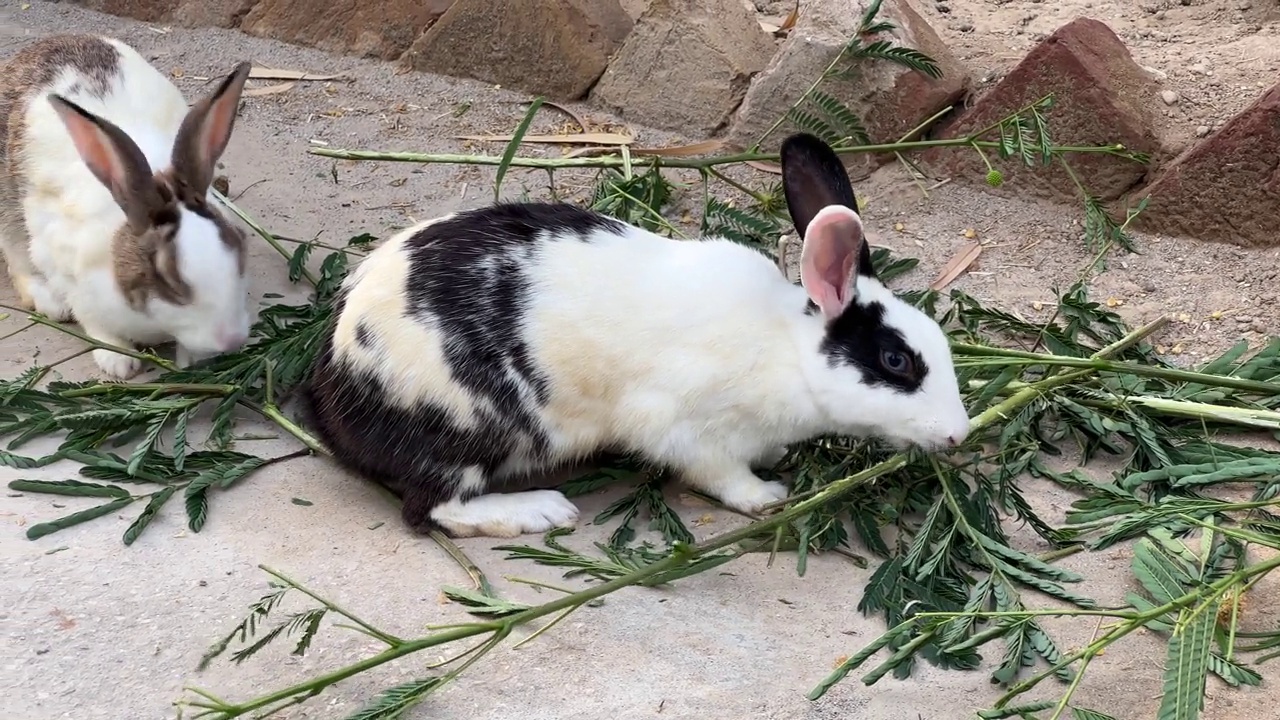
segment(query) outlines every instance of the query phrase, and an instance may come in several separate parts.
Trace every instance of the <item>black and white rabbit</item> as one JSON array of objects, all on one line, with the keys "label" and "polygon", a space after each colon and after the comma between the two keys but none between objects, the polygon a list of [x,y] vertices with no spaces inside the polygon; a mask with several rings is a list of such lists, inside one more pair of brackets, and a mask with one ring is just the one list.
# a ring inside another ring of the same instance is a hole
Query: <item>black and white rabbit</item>
[{"label": "black and white rabbit", "polygon": [[418,530],[438,525],[452,535],[508,537],[576,524],[577,508],[558,491],[490,492],[495,482],[548,472],[601,451],[629,452],[676,471],[684,482],[746,512],[787,496],[786,486],[757,478],[750,467],[778,460],[788,444],[829,433],[881,437],[898,445],[937,450],[961,444],[970,429],[945,334],[932,318],[899,299],[875,278],[852,187],[837,154],[812,135],[788,137],[781,149],[784,191],[802,248],[801,286],[789,283],[765,254],[726,239],[673,240],[567,204],[501,204],[430,220],[392,236],[353,270],[336,299],[334,325],[313,366],[307,393],[311,423],[342,464],[387,486],[403,499],[403,519]]}]

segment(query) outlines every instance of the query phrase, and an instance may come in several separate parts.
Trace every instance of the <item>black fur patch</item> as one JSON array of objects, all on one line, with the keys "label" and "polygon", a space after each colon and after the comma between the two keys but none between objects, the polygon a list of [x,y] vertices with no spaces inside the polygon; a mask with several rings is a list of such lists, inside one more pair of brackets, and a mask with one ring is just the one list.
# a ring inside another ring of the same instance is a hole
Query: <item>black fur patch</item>
[{"label": "black fur patch", "polygon": [[361,346],[367,349],[372,349],[374,345],[374,338],[372,333],[364,322],[358,322],[355,329],[355,340]]},{"label": "black fur patch", "polygon": [[878,279],[871,256],[870,247],[869,243],[864,240],[861,244],[857,269],[857,274],[861,276],[873,279]]},{"label": "black fur patch", "polygon": [[[444,409],[426,403],[409,411],[389,404],[387,390],[378,378],[335,361],[331,327],[315,360],[303,391],[307,423],[334,454],[335,461],[371,480],[379,482],[403,499],[402,515],[407,525],[423,532],[433,527],[428,515],[433,507],[454,497],[468,498],[458,490],[465,468],[476,466],[489,478],[515,447],[515,435],[487,418],[475,428],[459,428]],[[344,303],[341,297],[336,300],[335,317],[341,313]]]},{"label": "black fur patch", "polygon": [[[570,206],[547,204],[507,204],[463,213],[427,227],[408,240],[408,322],[433,324],[445,340],[445,357],[456,380],[492,408],[480,411],[475,426],[460,427],[446,409],[425,403],[407,411],[387,403],[388,391],[377,378],[334,361],[331,328],[313,365],[305,392],[310,422],[341,464],[388,487],[403,499],[403,520],[421,531],[433,527],[429,514],[434,507],[453,498],[465,500],[486,490],[497,470],[514,456],[545,463],[547,440],[531,410],[547,402],[548,379],[535,367],[519,331],[524,310],[528,307],[529,280],[522,269],[536,260],[537,240],[549,231],[583,240],[595,229],[622,233],[626,226],[615,220]],[[463,494],[458,486],[467,467],[477,467],[485,476],[482,486]],[[357,324],[356,342],[369,343],[371,332]],[[345,292],[335,298],[335,318],[343,312]]]},{"label": "black fur patch", "polygon": [[[918,391],[930,369],[918,352],[909,346],[900,332],[884,323],[885,307],[877,301],[866,305],[853,302],[829,326],[820,350],[834,363],[849,364],[861,369],[866,384],[873,386],[888,386],[905,393],[912,393]],[[892,370],[883,362],[886,351],[900,353],[910,361],[906,372]]]},{"label": "black fur patch", "polygon": [[450,220],[428,226],[409,240],[410,274],[408,297],[410,311],[418,322],[435,322],[447,340],[445,358],[457,380],[472,393],[488,399],[513,428],[530,435],[538,451],[545,443],[527,406],[529,390],[539,406],[547,401],[547,380],[534,366],[518,329],[528,302],[529,282],[522,269],[537,260],[537,240],[549,233],[585,240],[592,231],[624,232],[625,226],[616,220],[569,205],[545,204],[505,204],[459,214]]}]

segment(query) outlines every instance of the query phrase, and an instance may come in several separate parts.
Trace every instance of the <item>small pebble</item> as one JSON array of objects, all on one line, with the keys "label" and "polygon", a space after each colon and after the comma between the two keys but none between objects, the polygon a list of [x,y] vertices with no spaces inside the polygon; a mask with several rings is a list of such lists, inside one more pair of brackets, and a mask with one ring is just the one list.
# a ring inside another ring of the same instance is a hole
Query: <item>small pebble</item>
[{"label": "small pebble", "polygon": [[1210,133],[1211,129],[1208,125],[1202,125],[1197,127],[1195,132],[1196,136],[1202,138],[1206,136]]},{"label": "small pebble", "polygon": [[1175,91],[1169,90],[1161,91],[1161,100],[1167,105],[1171,106],[1179,102],[1179,96]]}]

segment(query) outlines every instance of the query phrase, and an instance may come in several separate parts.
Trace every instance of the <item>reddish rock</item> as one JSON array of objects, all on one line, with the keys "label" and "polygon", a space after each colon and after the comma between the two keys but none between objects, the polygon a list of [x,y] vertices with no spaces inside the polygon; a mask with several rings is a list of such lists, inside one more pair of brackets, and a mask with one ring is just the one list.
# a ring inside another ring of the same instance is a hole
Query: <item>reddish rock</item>
[{"label": "reddish rock", "polygon": [[1134,223],[1144,230],[1245,246],[1280,246],[1280,84],[1276,84],[1247,108],[1163,168],[1146,188],[1132,194],[1130,204],[1135,204],[1143,196],[1150,196],[1147,207]]},{"label": "reddish rock", "polygon": [[[1066,24],[1032,50],[1007,76],[973,103],[971,108],[943,126],[936,137],[957,138],[999,122],[1002,118],[1052,92],[1055,103],[1045,115],[1050,139],[1059,146],[1093,146],[1120,143],[1132,151],[1150,154],[1157,161],[1163,153],[1154,109],[1160,102],[1158,84],[1135,63],[1125,45],[1107,25],[1085,17]],[[1038,196],[1063,201],[1079,202],[1079,192],[1067,173],[1056,163],[1048,167],[1028,168],[1018,159],[999,160],[993,149],[985,150],[993,165],[1004,174],[1004,185],[994,192]],[[1089,191],[1103,200],[1116,199],[1142,180],[1149,166],[1109,155],[1088,153],[1065,156]],[[983,183],[988,168],[973,149],[950,148],[931,151],[922,155],[923,162],[958,176]],[[998,131],[992,131],[984,139],[999,140]]]},{"label": "reddish rock", "polygon": [[[386,0],[379,2],[360,0],[246,0],[252,7],[244,17],[241,29],[250,34],[321,49],[325,51],[394,60],[408,50],[415,40],[445,14],[455,0]],[[180,0],[195,5],[200,0]],[[109,2],[125,2],[129,0],[105,0]]]},{"label": "reddish rock", "polygon": [[[580,99],[603,74],[610,58],[632,29],[633,22],[618,0],[458,0],[429,30],[414,42],[405,59],[414,69],[457,77],[467,77],[565,101]],[[371,12],[383,12],[379,4],[370,4]]]},{"label": "reddish rock", "polygon": [[[873,143],[894,142],[923,121],[956,101],[969,86],[969,71],[952,54],[928,23],[904,0],[885,0],[877,19],[895,23],[897,29],[865,41],[886,40],[900,46],[914,48],[933,58],[943,73],[937,80],[917,71],[880,59],[855,60],[857,72],[845,77],[832,77],[822,83],[820,89],[844,103],[862,120]],[[727,140],[738,148],[751,148],[825,70],[858,30],[869,0],[809,0],[802,4],[796,25],[768,67],[754,79],[735,118]],[[892,156],[873,158],[863,155],[845,156],[852,171],[865,172]],[[795,127],[788,121],[771,133],[761,148],[773,151]]]},{"label": "reddish rock", "polygon": [[632,121],[652,127],[708,136],[725,126],[741,102],[752,77],[767,66],[777,47],[742,0],[652,0],[592,91],[591,98]]},{"label": "reddish rock", "polygon": [[243,17],[258,0],[74,0],[78,4],[93,10],[118,16],[128,17],[146,22],[160,22],[186,27],[237,27]]}]

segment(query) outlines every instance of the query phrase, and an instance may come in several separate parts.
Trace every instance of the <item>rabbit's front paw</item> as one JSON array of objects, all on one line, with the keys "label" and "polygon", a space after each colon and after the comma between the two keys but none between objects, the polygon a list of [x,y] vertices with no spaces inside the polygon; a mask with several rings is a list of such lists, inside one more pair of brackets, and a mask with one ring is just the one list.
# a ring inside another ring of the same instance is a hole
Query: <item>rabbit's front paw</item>
[{"label": "rabbit's front paw", "polygon": [[142,366],[142,362],[138,359],[108,350],[99,349],[93,351],[93,357],[97,365],[108,378],[114,380],[127,380],[138,374]]},{"label": "rabbit's front paw", "polygon": [[757,513],[765,506],[788,497],[789,489],[781,483],[773,481],[763,481],[754,475],[737,477],[725,483],[718,497],[728,507],[742,512]]}]

